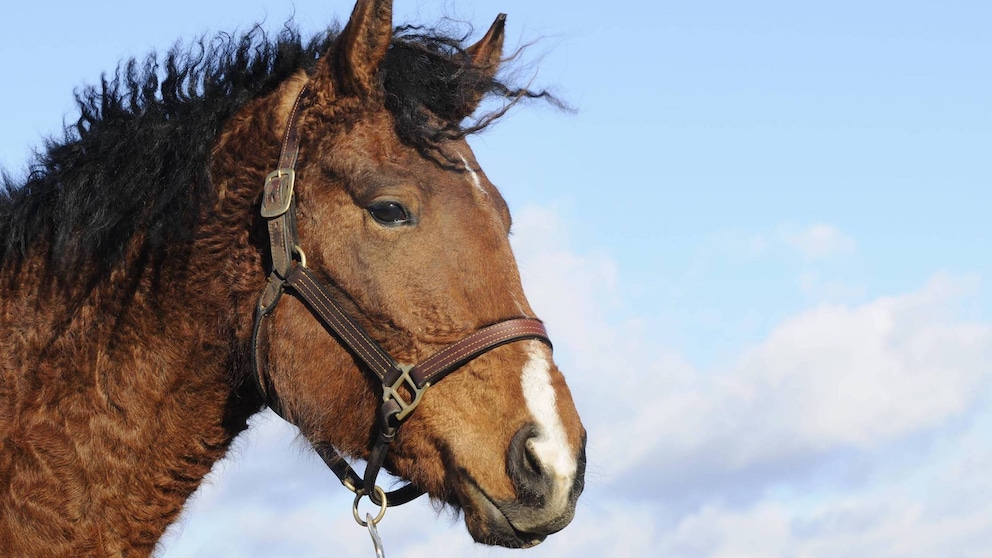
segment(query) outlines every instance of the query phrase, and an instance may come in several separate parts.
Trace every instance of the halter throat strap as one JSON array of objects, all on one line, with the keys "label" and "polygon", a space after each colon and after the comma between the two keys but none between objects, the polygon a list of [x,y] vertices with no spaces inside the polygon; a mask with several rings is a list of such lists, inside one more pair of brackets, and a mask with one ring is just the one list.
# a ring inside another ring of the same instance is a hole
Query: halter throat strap
[{"label": "halter throat strap", "polygon": [[308,267],[297,236],[295,198],[295,167],[299,151],[300,129],[310,88],[305,84],[292,106],[282,142],[278,168],[265,178],[260,213],[267,222],[272,267],[255,311],[252,342],[253,381],[264,402],[278,414],[286,418],[269,376],[266,344],[270,336],[262,334],[283,293],[289,291],[302,300],[310,311],[382,384],[382,400],[378,420],[378,434],[370,452],[364,477],[359,476],[331,445],[319,442],[313,444],[315,450],[344,485],[360,497],[365,494],[377,505],[397,506],[419,496],[424,492],[410,484],[388,493],[376,488],[375,481],[385,459],[388,448],[403,421],[415,410],[428,388],[473,359],[504,344],[533,338],[551,346],[545,327],[539,320],[524,318],[506,320],[476,331],[414,366],[401,365],[336,301],[331,291]]}]

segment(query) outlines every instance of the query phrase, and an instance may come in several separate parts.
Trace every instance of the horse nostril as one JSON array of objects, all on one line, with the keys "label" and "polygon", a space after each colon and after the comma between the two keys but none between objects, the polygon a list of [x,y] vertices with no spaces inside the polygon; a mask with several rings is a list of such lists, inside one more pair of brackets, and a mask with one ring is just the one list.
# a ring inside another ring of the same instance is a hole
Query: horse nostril
[{"label": "horse nostril", "polygon": [[543,468],[535,452],[534,445],[531,443],[532,437],[524,444],[525,448],[524,454],[526,459],[526,464],[534,475],[541,475],[543,472]]},{"label": "horse nostril", "polygon": [[538,428],[533,425],[524,425],[514,436],[510,444],[507,457],[507,468],[508,474],[517,491],[517,499],[521,504],[536,506],[543,506],[553,489],[551,480],[535,451],[533,442],[540,434]]}]

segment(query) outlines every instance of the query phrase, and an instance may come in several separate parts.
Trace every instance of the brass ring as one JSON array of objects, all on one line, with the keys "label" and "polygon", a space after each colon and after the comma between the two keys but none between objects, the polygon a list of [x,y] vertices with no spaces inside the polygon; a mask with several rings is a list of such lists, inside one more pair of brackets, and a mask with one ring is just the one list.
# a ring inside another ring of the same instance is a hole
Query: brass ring
[{"label": "brass ring", "polygon": [[346,477],[341,481],[343,486],[350,491],[355,494],[359,494],[360,492],[359,488],[356,487],[353,481],[350,477]]},{"label": "brass ring", "polygon": [[[379,512],[371,521],[372,525],[376,525],[381,521],[385,514],[388,506],[386,494],[385,494],[384,490],[377,485],[375,485],[374,490],[381,500],[381,504]],[[358,509],[359,503],[362,497],[367,494],[363,491],[357,493],[354,501],[352,510],[354,518],[358,524],[364,527],[367,527],[369,523],[361,518]]]}]

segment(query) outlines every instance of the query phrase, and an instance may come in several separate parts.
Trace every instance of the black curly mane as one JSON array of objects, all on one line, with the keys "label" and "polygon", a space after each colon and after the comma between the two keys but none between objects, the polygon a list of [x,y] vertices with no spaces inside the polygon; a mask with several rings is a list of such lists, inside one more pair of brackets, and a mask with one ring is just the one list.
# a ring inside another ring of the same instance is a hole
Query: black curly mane
[{"label": "black curly mane", "polygon": [[[0,269],[18,265],[35,245],[47,250],[49,271],[64,278],[85,270],[90,278],[104,274],[119,262],[137,234],[144,254],[152,259],[169,244],[188,242],[194,237],[202,210],[216,196],[208,172],[211,150],[226,121],[249,101],[268,93],[301,68],[311,73],[338,33],[334,30],[306,39],[290,25],[271,38],[258,26],[239,36],[222,34],[209,41],[201,39],[190,47],[174,46],[161,61],[153,52],[140,62],[133,58],[119,66],[113,76],[76,94],[79,120],[66,127],[62,140],[49,140],[33,162],[26,182],[17,182],[4,172],[0,201]],[[544,97],[555,103],[553,96],[512,87],[472,67],[461,39],[416,27],[399,27],[381,71],[386,93],[386,106],[394,115],[400,138],[426,153],[436,142],[482,130],[520,98]],[[444,119],[465,97],[502,97],[504,106],[467,124]]]}]

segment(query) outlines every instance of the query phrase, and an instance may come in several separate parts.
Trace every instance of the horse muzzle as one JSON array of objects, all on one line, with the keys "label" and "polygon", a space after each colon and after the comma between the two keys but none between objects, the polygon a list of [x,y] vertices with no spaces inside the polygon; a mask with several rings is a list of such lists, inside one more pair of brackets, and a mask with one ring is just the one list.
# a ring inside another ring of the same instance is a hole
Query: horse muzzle
[{"label": "horse muzzle", "polygon": [[511,500],[493,500],[470,478],[465,481],[462,505],[468,530],[477,542],[513,548],[528,548],[543,542],[547,536],[565,528],[573,520],[577,499],[584,489],[585,457],[585,436],[575,458],[576,469],[564,473],[541,461],[534,450],[534,443],[540,436],[538,429],[531,424],[519,430],[512,440],[507,455],[507,472],[516,490],[516,498]]}]

